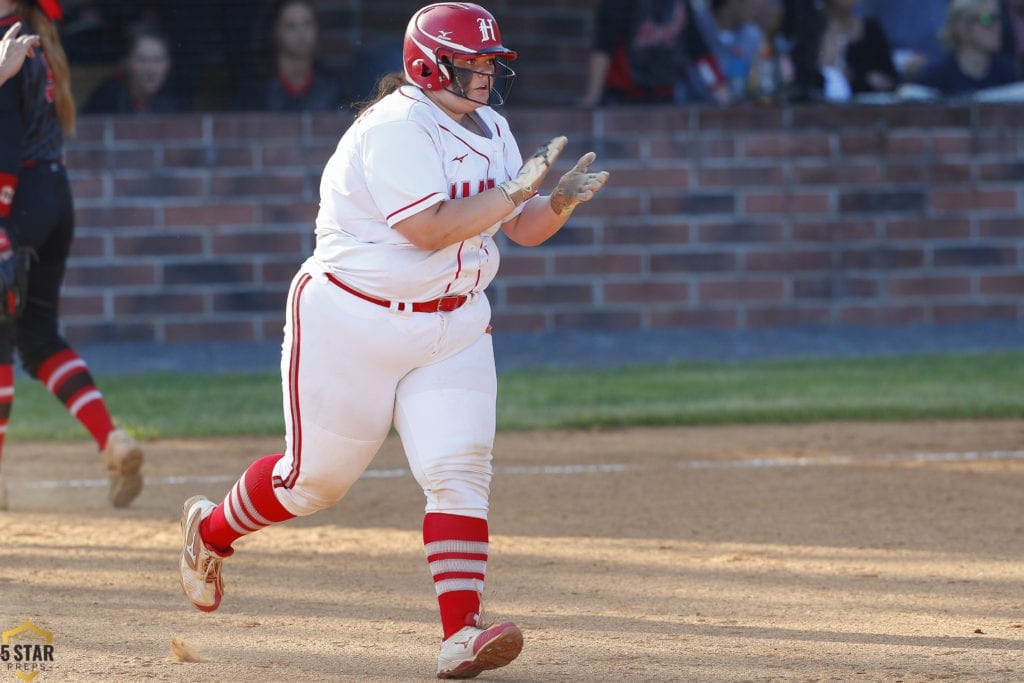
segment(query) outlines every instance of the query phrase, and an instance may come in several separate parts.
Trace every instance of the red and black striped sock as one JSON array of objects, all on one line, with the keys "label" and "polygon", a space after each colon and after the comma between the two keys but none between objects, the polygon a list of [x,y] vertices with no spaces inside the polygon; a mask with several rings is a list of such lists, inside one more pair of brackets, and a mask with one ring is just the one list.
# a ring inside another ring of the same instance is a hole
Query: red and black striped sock
[{"label": "red and black striped sock", "polygon": [[272,524],[282,522],[295,517],[282,506],[274,493],[272,480],[274,465],[284,455],[276,454],[261,458],[250,465],[225,498],[200,524],[200,535],[206,545],[223,554],[230,550],[233,542],[242,537]]},{"label": "red and black striped sock", "polygon": [[0,365],[0,457],[2,457],[2,450],[5,436],[9,421],[14,393],[14,381],[13,366],[10,364]]},{"label": "red and black striped sock", "polygon": [[480,612],[488,555],[489,530],[487,520],[464,516],[439,513],[429,513],[424,516],[423,529],[423,539],[425,550],[437,593],[444,639],[448,638],[467,625],[476,625]]},{"label": "red and black striped sock", "polygon": [[113,422],[100,392],[97,388],[85,362],[72,349],[65,349],[49,357],[39,366],[37,377],[46,387],[90,433],[101,451],[106,445],[107,438],[114,427]]}]

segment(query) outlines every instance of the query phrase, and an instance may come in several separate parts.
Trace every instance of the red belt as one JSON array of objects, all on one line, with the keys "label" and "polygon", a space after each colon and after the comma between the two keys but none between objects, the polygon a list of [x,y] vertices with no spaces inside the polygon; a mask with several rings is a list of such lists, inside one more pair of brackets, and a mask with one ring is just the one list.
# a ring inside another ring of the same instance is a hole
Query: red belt
[{"label": "red belt", "polygon": [[[429,313],[454,311],[464,305],[471,297],[464,295],[448,296],[424,302],[416,302],[411,304],[411,311],[416,312]],[[364,300],[386,308],[394,308],[403,313],[409,305],[405,302],[394,302],[369,296],[347,285],[328,272],[327,278],[338,287]]]}]

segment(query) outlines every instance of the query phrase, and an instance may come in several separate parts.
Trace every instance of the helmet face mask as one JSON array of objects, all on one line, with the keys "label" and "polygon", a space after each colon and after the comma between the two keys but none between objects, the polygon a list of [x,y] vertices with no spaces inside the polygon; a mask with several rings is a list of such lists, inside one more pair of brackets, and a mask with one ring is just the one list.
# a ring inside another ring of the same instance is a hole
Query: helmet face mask
[{"label": "helmet face mask", "polygon": [[[486,64],[475,68],[456,65],[453,59],[438,56],[437,61],[442,72],[442,88],[461,98],[487,105],[499,106],[505,103],[516,73],[502,58],[485,55],[464,55],[458,54],[453,56],[462,59],[482,58],[486,60],[493,59],[493,69],[488,69]],[[489,78],[489,91],[487,101],[482,102],[466,92],[477,74]]]},{"label": "helmet face mask", "polygon": [[[415,13],[408,24],[403,45],[403,58],[406,80],[428,91],[446,90],[459,97],[478,103],[486,104],[466,93],[474,74],[481,73],[492,79],[487,104],[503,104],[516,73],[506,63],[516,58],[516,53],[503,46],[496,19],[478,4],[447,2],[428,5]],[[494,69],[481,71],[455,65],[455,58],[466,59],[481,58],[494,60]]]}]

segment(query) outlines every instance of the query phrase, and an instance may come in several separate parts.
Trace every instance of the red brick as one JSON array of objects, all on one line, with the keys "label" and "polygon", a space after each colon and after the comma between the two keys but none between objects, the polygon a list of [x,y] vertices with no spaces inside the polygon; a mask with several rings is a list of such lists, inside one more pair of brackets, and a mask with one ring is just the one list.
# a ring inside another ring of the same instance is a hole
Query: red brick
[{"label": "red brick", "polygon": [[748,192],[743,203],[743,212],[748,215],[804,215],[825,214],[831,211],[832,199],[828,191],[820,192],[795,192],[791,193],[779,192]]},{"label": "red brick", "polygon": [[202,251],[203,244],[202,237],[198,235],[180,234],[158,234],[154,235],[119,237],[114,239],[114,256],[134,256],[139,255],[166,256],[180,254],[196,254]]},{"label": "red brick", "polygon": [[973,146],[973,133],[970,129],[966,129],[955,131],[948,131],[936,132],[932,140],[932,147],[935,154],[940,156],[953,155],[966,156],[974,153]]},{"label": "red brick", "polygon": [[621,282],[617,281],[607,282],[603,285],[604,301],[608,304],[637,303],[645,306],[665,302],[686,302],[689,297],[689,286],[686,282],[676,281],[648,281]]},{"label": "red brick", "polygon": [[227,198],[249,198],[260,199],[277,196],[284,197],[303,196],[306,185],[306,177],[302,174],[268,174],[246,173],[231,175],[220,173],[211,179],[210,186],[210,193],[212,197]]},{"label": "red brick", "polygon": [[112,179],[114,197],[135,199],[142,198],[162,198],[185,197],[192,199],[200,198],[205,195],[205,189],[207,185],[207,179],[200,175],[153,175],[142,178],[128,177],[116,177]]},{"label": "red brick", "polygon": [[302,258],[293,257],[284,259],[268,258],[263,259],[259,267],[260,281],[267,284],[280,284],[289,285],[297,272],[302,263],[306,259]]},{"label": "red brick", "polygon": [[746,254],[744,260],[744,269],[751,271],[772,271],[784,274],[792,272],[822,270],[831,269],[833,257],[831,251],[811,251],[786,249],[779,251],[751,251]]},{"label": "red brick", "polygon": [[839,154],[844,158],[863,156],[876,157],[885,153],[885,139],[876,131],[863,131],[851,130],[843,132],[838,141],[839,145]]},{"label": "red brick", "polygon": [[832,137],[822,133],[794,133],[787,135],[780,135],[776,132],[766,133],[748,134],[741,141],[741,156],[749,158],[832,158]]},{"label": "red brick", "polygon": [[765,186],[775,186],[782,185],[785,180],[783,169],[778,166],[747,166],[737,167],[731,166],[729,167],[704,167],[698,170],[697,185],[702,188]]},{"label": "red brick", "polygon": [[248,112],[237,114],[220,114],[213,119],[213,134],[215,142],[219,144],[230,141],[242,141],[246,143],[285,139],[299,143],[303,138],[303,118],[302,114],[278,113],[255,113]]},{"label": "red brick", "polygon": [[276,144],[271,143],[263,145],[260,153],[263,166],[276,168],[287,167],[298,167],[303,168],[322,169],[333,152],[333,148],[325,148],[321,146],[299,146],[288,144]]},{"label": "red brick", "polygon": [[683,193],[675,192],[669,195],[653,196],[650,201],[650,213],[655,216],[680,214],[691,215],[735,214],[737,205],[736,196],[732,193]]},{"label": "red brick", "polygon": [[618,189],[632,187],[641,188],[645,191],[654,188],[671,188],[676,189],[689,187],[690,181],[690,171],[685,168],[651,168],[634,167],[614,170],[614,186]]},{"label": "red brick", "polygon": [[910,247],[906,248],[901,248],[885,246],[876,246],[871,248],[856,248],[844,249],[840,255],[840,266],[845,269],[872,270],[912,269],[924,267],[925,257],[923,249]]},{"label": "red brick", "polygon": [[879,237],[877,222],[873,219],[847,218],[838,218],[828,222],[808,221],[795,222],[791,229],[793,242],[847,242],[874,241]]},{"label": "red brick", "polygon": [[987,275],[980,278],[979,292],[983,295],[1010,295],[1019,297],[1024,296],[1024,275],[1012,274],[1014,275]]},{"label": "red brick", "polygon": [[605,227],[603,231],[603,242],[607,245],[676,245],[690,243],[691,227],[685,224],[641,225],[635,223],[627,225],[617,225]]},{"label": "red brick", "polygon": [[912,277],[893,277],[885,279],[885,288],[888,296],[894,298],[906,298],[910,297],[937,298],[964,296],[971,294],[971,281],[970,277],[938,276],[916,276]]},{"label": "red brick", "polygon": [[215,320],[190,322],[169,322],[164,327],[164,340],[169,343],[207,342],[214,341],[254,341],[256,336],[252,320],[243,320],[219,319]]},{"label": "red brick", "polygon": [[716,135],[713,131],[695,136],[684,136],[680,139],[676,138],[661,139],[651,142],[650,158],[654,160],[669,159],[673,160],[684,159],[696,159],[717,161],[734,159],[737,155],[737,148],[736,139],[731,136]]},{"label": "red brick", "polygon": [[575,310],[564,312],[557,312],[553,314],[554,323],[556,328],[610,330],[634,330],[641,327],[643,323],[643,315],[633,307],[626,310],[610,310],[606,309],[594,310]]},{"label": "red brick", "polygon": [[698,284],[697,294],[699,302],[704,303],[771,301],[782,301],[785,295],[785,285],[780,279],[761,279],[739,280],[731,279],[703,281]]},{"label": "red brick", "polygon": [[698,241],[702,243],[753,243],[778,242],[782,240],[783,234],[783,225],[776,223],[760,223],[738,222],[726,224],[707,224],[699,226],[697,230]]},{"label": "red brick", "polygon": [[720,329],[726,330],[739,328],[739,318],[737,310],[733,308],[725,309],[712,309],[708,308],[690,309],[677,308],[669,309],[658,308],[651,312],[651,326],[657,328]]},{"label": "red brick", "polygon": [[156,271],[158,266],[147,264],[129,264],[83,265],[79,263],[73,267],[69,267],[65,279],[65,286],[70,287],[143,287],[153,286],[157,284]]},{"label": "red brick", "polygon": [[633,274],[641,273],[643,266],[643,257],[639,254],[627,254],[610,253],[606,254],[556,255],[553,261],[553,273],[554,277],[565,276],[588,275],[595,276]]},{"label": "red brick", "polygon": [[660,252],[650,256],[650,266],[651,272],[656,274],[679,273],[726,272],[736,270],[737,256],[735,252],[720,252],[716,251],[708,252],[695,251],[677,252]]},{"label": "red brick", "polygon": [[75,207],[76,228],[89,228],[93,227],[102,229],[119,228],[151,228],[157,226],[157,212],[152,206],[119,206],[106,205],[93,207]]},{"label": "red brick", "polygon": [[160,116],[130,117],[116,117],[112,120],[114,140],[118,142],[122,141],[157,140],[163,143],[172,143],[183,140],[198,140],[204,137],[202,117],[190,115],[162,115]]},{"label": "red brick", "polygon": [[1017,210],[1017,189],[949,188],[936,188],[931,191],[930,207],[933,211],[942,212],[960,212],[998,210]]},{"label": "red brick", "polygon": [[745,329],[759,329],[809,325],[818,326],[823,326],[831,323],[831,315],[827,307],[821,306],[786,306],[784,307],[753,307],[746,310],[743,316]]},{"label": "red brick", "polygon": [[318,209],[317,203],[313,201],[295,201],[267,200],[259,203],[256,207],[258,212],[256,221],[271,224],[307,224],[312,232]]},{"label": "red brick", "polygon": [[215,167],[219,169],[232,168],[250,168],[254,165],[253,150],[248,146],[190,147],[182,147],[168,146],[164,151],[164,166],[171,168],[202,168]]},{"label": "red brick", "polygon": [[981,238],[1012,239],[1019,239],[1024,238],[1024,224],[1020,217],[1014,216],[1015,217],[984,219],[979,220],[979,234]]},{"label": "red brick", "polygon": [[243,231],[216,235],[213,239],[213,255],[230,255],[235,256],[245,254],[297,254],[306,252],[304,236],[291,232],[269,232]]},{"label": "red brick", "polygon": [[62,319],[67,320],[79,318],[85,319],[92,318],[101,318],[105,313],[105,297],[101,294],[95,294],[73,295],[67,294],[61,297],[60,307]]},{"label": "red brick", "polygon": [[795,300],[816,299],[836,300],[849,299],[869,299],[877,296],[879,292],[879,283],[876,277],[860,277],[830,274],[825,276],[813,277],[794,277],[792,287],[792,295]]},{"label": "red brick", "polygon": [[135,315],[144,315],[148,316],[159,315],[176,315],[189,314],[198,315],[204,313],[204,296],[200,294],[171,293],[118,295],[114,297],[114,314],[119,317],[129,317]]},{"label": "red brick", "polygon": [[506,289],[507,305],[511,307],[522,306],[554,306],[564,304],[587,305],[592,304],[594,300],[594,291],[593,286],[586,284],[556,284],[546,283],[541,285],[509,285]]},{"label": "red brick", "polygon": [[99,257],[106,256],[106,239],[101,235],[88,235],[79,233],[75,237],[71,246],[70,257],[73,259],[80,258]]},{"label": "red brick", "polygon": [[199,205],[167,205],[163,207],[164,220],[168,228],[189,227],[199,227],[212,228],[230,226],[250,226],[257,222],[257,207],[250,203],[228,204],[211,203]]},{"label": "red brick", "polygon": [[890,240],[922,240],[945,239],[969,239],[972,234],[972,227],[969,219],[917,217],[915,218],[893,218],[885,221],[885,235]]},{"label": "red brick", "polygon": [[82,203],[81,200],[106,198],[108,195],[102,176],[88,176],[72,175],[70,179],[71,191],[77,205]]},{"label": "red brick", "polygon": [[285,315],[282,313],[276,316],[268,314],[263,314],[259,320],[258,327],[258,340],[273,341],[279,341],[283,339],[283,332],[285,320]]},{"label": "red brick", "polygon": [[492,316],[493,334],[498,335],[504,332],[547,332],[550,328],[546,314],[535,311],[519,312],[512,312],[507,310],[496,311]]},{"label": "red brick", "polygon": [[916,157],[924,156],[930,149],[930,139],[918,132],[911,130],[907,131],[893,131],[885,137],[885,153],[895,158]]},{"label": "red brick", "polygon": [[856,163],[850,162],[848,163],[807,166],[809,165],[795,165],[793,169],[793,180],[799,185],[852,185],[877,184],[881,179],[881,167],[876,163]]}]

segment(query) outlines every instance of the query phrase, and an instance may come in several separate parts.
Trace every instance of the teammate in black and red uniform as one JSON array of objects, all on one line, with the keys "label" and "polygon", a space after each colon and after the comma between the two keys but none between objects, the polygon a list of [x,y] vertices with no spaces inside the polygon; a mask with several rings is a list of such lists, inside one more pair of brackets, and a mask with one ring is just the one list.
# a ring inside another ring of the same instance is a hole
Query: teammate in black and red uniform
[{"label": "teammate in black and red uniform", "polygon": [[[16,257],[15,247],[34,251],[24,292],[18,292],[25,305],[17,315],[6,308],[0,316],[0,449],[7,426],[14,392],[13,357],[16,348],[26,373],[42,382],[90,432],[100,449],[110,482],[109,501],[116,507],[127,507],[142,489],[141,467],[143,455],[137,443],[125,432],[115,428],[104,401],[85,364],[59,333],[58,311],[60,290],[74,231],[74,217],[69,180],[62,161],[64,135],[74,131],[75,115],[67,61],[53,22],[59,19],[62,11],[56,0],[0,0],[0,35],[19,21],[32,33],[41,36],[35,57],[27,60],[19,73],[0,85],[0,261]],[[7,507],[6,490],[0,473],[0,509]]]}]

